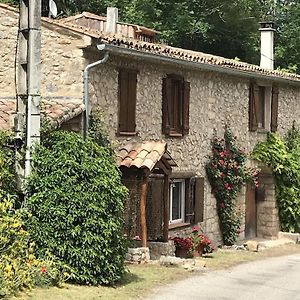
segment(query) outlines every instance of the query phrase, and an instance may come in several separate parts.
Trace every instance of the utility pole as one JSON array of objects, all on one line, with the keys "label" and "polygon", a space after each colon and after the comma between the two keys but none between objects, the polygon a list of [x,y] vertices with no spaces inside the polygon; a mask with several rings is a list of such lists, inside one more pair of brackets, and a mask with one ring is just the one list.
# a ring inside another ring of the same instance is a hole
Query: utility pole
[{"label": "utility pole", "polygon": [[30,173],[31,169],[31,153],[33,145],[40,142],[40,90],[41,68],[41,0],[20,0],[19,25],[18,44],[17,71],[17,94],[16,117],[15,136],[17,144],[25,144],[25,161],[21,150],[17,148],[17,158],[22,159],[17,163],[16,170],[21,183]]}]

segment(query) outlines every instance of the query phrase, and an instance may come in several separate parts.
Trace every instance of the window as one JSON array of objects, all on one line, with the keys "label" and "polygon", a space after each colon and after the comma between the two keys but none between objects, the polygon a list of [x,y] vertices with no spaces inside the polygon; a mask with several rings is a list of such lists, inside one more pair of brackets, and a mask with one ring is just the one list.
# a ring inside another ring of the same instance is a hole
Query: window
[{"label": "window", "polygon": [[249,130],[252,131],[262,130],[275,132],[277,129],[278,107],[278,88],[276,87],[267,86],[259,85],[253,83],[250,85],[249,102]]},{"label": "window", "polygon": [[185,178],[173,178],[170,183],[169,190],[169,224],[176,224],[189,223],[189,224],[201,222],[203,221],[204,201],[204,178],[202,177],[197,178],[193,177],[189,177]]},{"label": "window", "polygon": [[119,70],[118,87],[119,109],[119,120],[118,133],[121,135],[134,135],[136,132],[136,98],[137,76],[137,71],[125,69]]},{"label": "window", "polygon": [[169,197],[169,206],[170,218],[169,216],[170,223],[182,223],[184,222],[185,212],[185,181],[183,180],[175,180],[170,184]]},{"label": "window", "polygon": [[189,113],[190,83],[183,80],[182,76],[173,75],[169,75],[163,79],[163,85],[162,92],[163,90],[162,109],[162,131],[165,135],[169,136],[178,137],[185,135],[189,133]]}]

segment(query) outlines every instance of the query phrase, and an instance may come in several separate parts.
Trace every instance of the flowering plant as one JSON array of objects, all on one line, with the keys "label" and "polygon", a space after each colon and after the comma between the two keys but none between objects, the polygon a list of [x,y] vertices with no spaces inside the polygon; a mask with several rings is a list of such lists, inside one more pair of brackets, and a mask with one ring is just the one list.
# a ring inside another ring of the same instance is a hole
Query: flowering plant
[{"label": "flowering plant", "polygon": [[245,167],[247,157],[244,151],[236,146],[235,142],[236,138],[232,134],[231,130],[226,126],[223,140],[214,136],[211,144],[213,152],[212,156],[210,156],[209,161],[206,166],[206,172],[211,185],[212,189],[217,201],[217,208],[224,245],[231,245],[235,242],[240,231],[240,221],[236,206],[236,201],[237,195],[242,185],[248,181],[254,180],[253,181],[256,187],[258,186],[258,176],[259,170]]},{"label": "flowering plant", "polygon": [[174,243],[175,247],[188,250],[188,251],[191,256],[194,252],[209,253],[213,252],[215,249],[210,239],[202,232],[200,230],[197,226],[192,227],[192,232],[190,236],[186,237],[173,237],[170,239],[174,241]]}]

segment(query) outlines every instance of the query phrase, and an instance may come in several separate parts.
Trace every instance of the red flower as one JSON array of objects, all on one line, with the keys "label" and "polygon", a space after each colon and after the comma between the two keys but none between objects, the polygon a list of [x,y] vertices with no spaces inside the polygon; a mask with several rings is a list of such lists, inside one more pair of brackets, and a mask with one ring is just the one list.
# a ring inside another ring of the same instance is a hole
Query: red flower
[{"label": "red flower", "polygon": [[219,207],[223,209],[225,207],[224,202],[221,202],[219,205]]},{"label": "red flower", "polygon": [[225,160],[219,160],[219,164],[222,166],[223,166],[225,162],[223,161]]},{"label": "red flower", "polygon": [[231,185],[229,183],[225,183],[224,186],[227,191],[228,189],[228,191],[232,189]]},{"label": "red flower", "polygon": [[45,273],[46,271],[46,269],[43,265],[40,269],[41,274],[42,273]]},{"label": "red flower", "polygon": [[220,157],[222,157],[222,159],[225,155],[224,151],[223,151],[220,153]]},{"label": "red flower", "polygon": [[198,233],[198,226],[193,226],[192,228],[192,232],[196,232],[197,231]]},{"label": "red flower", "polygon": [[223,178],[225,177],[225,174],[222,172],[220,172],[220,177]]},{"label": "red flower", "polygon": [[239,228],[236,230],[237,235],[238,234],[239,235],[241,231]]}]

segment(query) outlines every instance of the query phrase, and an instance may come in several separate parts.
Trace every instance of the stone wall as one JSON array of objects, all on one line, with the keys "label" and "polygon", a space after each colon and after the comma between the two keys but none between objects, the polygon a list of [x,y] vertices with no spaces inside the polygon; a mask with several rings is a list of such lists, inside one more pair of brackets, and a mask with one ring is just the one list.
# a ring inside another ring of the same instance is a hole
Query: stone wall
[{"label": "stone wall", "polygon": [[275,239],[278,237],[279,227],[279,223],[278,210],[277,205],[275,200],[274,202],[275,196],[275,189],[274,180],[271,174],[262,174],[260,177],[260,183],[263,188],[265,192],[264,199],[257,202],[257,236],[263,238],[271,239]]},{"label": "stone wall", "polygon": [[[82,81],[82,73],[85,61],[80,48],[84,43],[83,36],[70,33],[70,31],[57,31],[57,28],[43,21],[42,32],[42,45],[41,60],[42,66],[41,95],[45,98],[61,98],[66,100],[71,99],[82,99],[83,84]],[[18,14],[11,8],[7,8],[0,7],[0,37],[1,41],[0,60],[0,98],[15,98],[15,57],[18,26]]]},{"label": "stone wall", "polygon": [[[233,132],[237,137],[237,142],[249,152],[258,141],[264,140],[266,133],[249,132],[248,125],[249,80],[209,72],[184,69],[178,66],[174,67],[163,64],[152,64],[136,60],[124,59],[111,55],[107,63],[93,70],[90,89],[92,105],[103,108],[104,123],[107,125],[110,138],[124,144],[128,141],[134,140],[138,141],[149,140],[165,140],[168,144],[168,149],[179,166],[173,170],[177,172],[193,171],[199,176],[205,176],[205,164],[210,153],[210,142],[215,129],[219,136],[223,136],[225,124],[229,124]],[[161,134],[162,106],[162,78],[169,73],[175,73],[181,75],[189,82],[191,87],[190,96],[190,134],[181,138],[168,138]],[[118,67],[126,67],[133,68],[138,70],[136,117],[137,137],[118,137],[116,133],[118,126]],[[299,119],[300,90],[291,86],[282,88],[280,85],[279,104],[279,131],[282,135],[290,126],[293,119]],[[216,209],[216,202],[207,179],[205,185],[205,202],[204,221],[201,225],[207,235],[218,244],[221,240]],[[96,57],[90,56],[89,60],[94,61]]]}]

